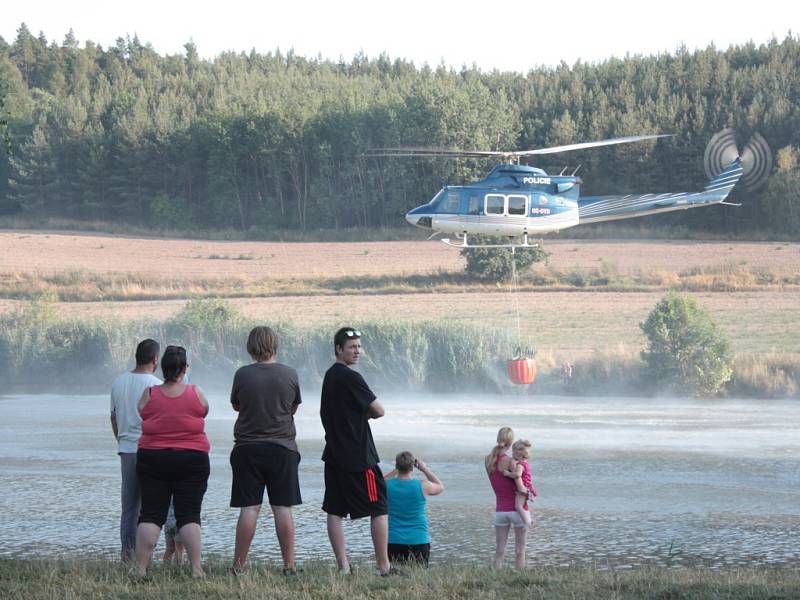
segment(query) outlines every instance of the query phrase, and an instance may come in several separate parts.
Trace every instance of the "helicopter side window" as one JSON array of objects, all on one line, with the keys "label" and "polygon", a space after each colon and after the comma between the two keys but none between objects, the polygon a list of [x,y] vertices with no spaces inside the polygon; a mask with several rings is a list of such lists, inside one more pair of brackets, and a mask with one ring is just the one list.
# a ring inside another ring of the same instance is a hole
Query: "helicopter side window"
[{"label": "helicopter side window", "polygon": [[527,215],[527,197],[519,195],[510,195],[508,198],[508,215],[518,215],[523,216]]},{"label": "helicopter side window", "polygon": [[460,206],[460,195],[457,193],[449,193],[442,207],[441,212],[446,213],[455,214],[459,212]]},{"label": "helicopter side window", "polygon": [[502,215],[505,211],[505,196],[497,194],[487,194],[485,197],[485,211],[487,215],[494,214]]}]

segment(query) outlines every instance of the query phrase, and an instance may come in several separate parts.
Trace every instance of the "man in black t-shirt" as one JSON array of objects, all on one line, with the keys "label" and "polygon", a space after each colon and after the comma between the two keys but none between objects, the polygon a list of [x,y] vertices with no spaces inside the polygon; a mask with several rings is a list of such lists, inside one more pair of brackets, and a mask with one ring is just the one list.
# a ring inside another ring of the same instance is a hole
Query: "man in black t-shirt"
[{"label": "man in black t-shirt", "polygon": [[275,520],[275,525],[284,565],[284,575],[295,574],[294,551],[294,527],[292,506],[301,503],[298,473],[300,455],[295,440],[296,434],[293,416],[301,402],[297,373],[294,369],[275,361],[279,338],[270,327],[258,326],[251,331],[247,343],[247,351],[256,362],[239,369],[235,374],[231,394],[231,405],[238,415],[234,428],[235,444],[230,456],[233,475],[231,498],[231,506],[241,508],[237,524],[234,557],[234,571],[243,571],[254,534],[266,487],[269,501]]},{"label": "man in black t-shirt", "polygon": [[384,417],[384,409],[361,375],[350,367],[357,364],[361,351],[361,333],[349,326],[338,330],[334,338],[336,361],[326,372],[322,387],[320,412],[326,443],[322,458],[325,463],[325,490],[323,509],[327,514],[328,535],[341,573],[350,574],[350,565],[347,558],[342,518],[349,516],[354,519],[367,516],[371,517],[371,534],[379,571],[382,575],[392,573],[388,558],[388,527],[386,485],[378,465],[379,461],[368,420]]}]

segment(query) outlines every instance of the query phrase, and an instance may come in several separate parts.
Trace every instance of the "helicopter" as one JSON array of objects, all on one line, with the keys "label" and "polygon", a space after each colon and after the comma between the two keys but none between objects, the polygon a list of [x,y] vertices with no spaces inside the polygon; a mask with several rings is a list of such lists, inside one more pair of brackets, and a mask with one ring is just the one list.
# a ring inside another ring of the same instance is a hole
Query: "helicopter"
[{"label": "helicopter", "polygon": [[[554,232],[584,224],[638,217],[666,212],[724,204],[738,206],[725,200],[744,175],[750,189],[761,183],[772,166],[767,143],[756,133],[742,152],[738,151],[732,130],[725,129],[714,136],[706,149],[706,172],[710,179],[702,191],[580,197],[581,178],[576,175],[577,169],[569,174],[552,175],[539,168],[520,164],[520,159],[527,156],[550,154],[671,137],[667,134],[631,136],[522,151],[453,150],[436,148],[408,147],[373,149],[366,156],[379,157],[447,157],[496,158],[502,159],[483,180],[464,185],[446,185],[426,204],[413,209],[404,216],[411,225],[432,231],[431,237],[440,234],[454,234],[456,241],[443,237],[442,243],[461,248],[478,247],[530,247],[539,245],[528,236]],[[468,235],[488,235],[509,237],[510,244],[469,244]]]}]

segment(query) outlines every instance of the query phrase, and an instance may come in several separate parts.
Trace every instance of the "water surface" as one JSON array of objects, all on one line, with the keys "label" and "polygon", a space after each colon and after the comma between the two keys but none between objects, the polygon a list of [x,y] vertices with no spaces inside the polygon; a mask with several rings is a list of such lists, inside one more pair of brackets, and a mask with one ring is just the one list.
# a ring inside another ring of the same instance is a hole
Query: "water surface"
[{"label": "water surface", "polygon": [[[539,496],[533,508],[535,524],[529,539],[530,564],[592,563],[627,567],[645,563],[674,564],[702,563],[717,567],[751,564],[798,564],[800,560],[800,435],[800,404],[791,402],[587,399],[548,397],[473,397],[460,395],[383,397],[388,416],[373,423],[373,432],[386,471],[395,453],[408,448],[428,462],[447,486],[444,495],[428,500],[434,560],[488,561],[493,549],[493,498],[481,461],[493,444],[498,427],[508,425],[533,442],[532,468]],[[0,396],[0,556],[115,556],[118,551],[119,463],[109,423],[107,396],[45,395]],[[236,511],[228,507],[231,475],[228,462],[234,417],[224,394],[212,394],[207,429],[212,445],[212,472],[203,508],[204,551],[225,556],[232,554]],[[298,443],[302,454],[301,481],[304,504],[296,509],[298,558],[331,558],[321,507],[323,489],[318,394],[309,393],[297,416]],[[276,561],[279,557],[271,518],[262,516],[253,548],[254,556]],[[371,554],[367,519],[346,524],[349,552],[358,559]]]}]

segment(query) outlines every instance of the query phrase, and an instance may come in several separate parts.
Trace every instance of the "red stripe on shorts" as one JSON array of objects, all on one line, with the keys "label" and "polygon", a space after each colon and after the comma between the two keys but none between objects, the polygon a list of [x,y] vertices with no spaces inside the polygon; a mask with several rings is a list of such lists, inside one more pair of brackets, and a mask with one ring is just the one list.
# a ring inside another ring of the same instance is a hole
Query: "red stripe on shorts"
[{"label": "red stripe on shorts", "polygon": [[377,486],[376,488],[375,473],[371,469],[367,469],[365,472],[366,481],[368,496],[370,502],[378,502]]}]

